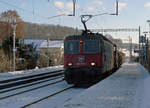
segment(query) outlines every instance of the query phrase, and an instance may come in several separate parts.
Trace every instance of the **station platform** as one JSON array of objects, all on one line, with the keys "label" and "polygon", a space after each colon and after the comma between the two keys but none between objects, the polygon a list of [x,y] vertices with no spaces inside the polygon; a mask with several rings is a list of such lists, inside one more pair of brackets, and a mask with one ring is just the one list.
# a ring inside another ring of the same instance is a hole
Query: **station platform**
[{"label": "station platform", "polygon": [[105,79],[101,81],[95,85],[89,88],[84,92],[77,96],[64,103],[62,107],[61,105],[61,108],[150,108],[150,76],[149,74],[144,67],[137,63],[132,64],[126,63],[124,63],[120,69],[116,72],[110,76]]}]

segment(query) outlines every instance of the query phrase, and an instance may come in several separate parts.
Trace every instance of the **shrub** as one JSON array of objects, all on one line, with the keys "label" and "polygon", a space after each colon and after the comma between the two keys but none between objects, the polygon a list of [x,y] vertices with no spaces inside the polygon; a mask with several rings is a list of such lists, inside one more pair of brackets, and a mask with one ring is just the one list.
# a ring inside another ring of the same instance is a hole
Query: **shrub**
[{"label": "shrub", "polygon": [[0,72],[7,72],[12,70],[12,64],[10,60],[5,56],[0,56]]}]

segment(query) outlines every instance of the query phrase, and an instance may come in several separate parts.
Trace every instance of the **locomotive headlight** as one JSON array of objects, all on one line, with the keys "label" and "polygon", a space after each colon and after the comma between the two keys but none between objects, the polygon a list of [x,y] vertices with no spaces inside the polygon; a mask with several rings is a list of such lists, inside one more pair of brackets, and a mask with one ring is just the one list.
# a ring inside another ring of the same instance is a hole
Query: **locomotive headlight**
[{"label": "locomotive headlight", "polygon": [[91,62],[91,66],[95,66],[95,63],[93,62]]},{"label": "locomotive headlight", "polygon": [[68,66],[72,66],[72,63],[68,63]]}]

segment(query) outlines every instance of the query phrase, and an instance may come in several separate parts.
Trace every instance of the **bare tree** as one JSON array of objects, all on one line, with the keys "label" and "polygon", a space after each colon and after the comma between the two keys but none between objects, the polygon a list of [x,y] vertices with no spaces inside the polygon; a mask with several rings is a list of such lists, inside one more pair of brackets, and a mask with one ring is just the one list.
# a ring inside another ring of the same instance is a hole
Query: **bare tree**
[{"label": "bare tree", "polygon": [[14,10],[10,10],[6,11],[0,14],[0,40],[4,40],[3,39],[8,37],[11,36],[12,36],[12,30],[13,32],[11,25],[15,20],[15,23],[17,23],[16,33],[16,37],[22,37],[23,39],[24,35],[24,23],[21,19],[17,12]]}]

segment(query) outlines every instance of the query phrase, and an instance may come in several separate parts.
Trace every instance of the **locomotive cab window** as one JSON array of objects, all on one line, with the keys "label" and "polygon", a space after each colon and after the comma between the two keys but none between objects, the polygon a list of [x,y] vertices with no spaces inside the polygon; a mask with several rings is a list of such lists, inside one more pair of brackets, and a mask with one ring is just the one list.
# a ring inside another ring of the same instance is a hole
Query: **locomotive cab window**
[{"label": "locomotive cab window", "polygon": [[86,40],[84,41],[83,52],[86,53],[100,53],[101,51],[101,46],[100,42],[101,44],[100,40]]},{"label": "locomotive cab window", "polygon": [[79,53],[80,49],[80,45],[79,41],[66,41],[64,44],[64,52],[68,54],[75,54]]}]

